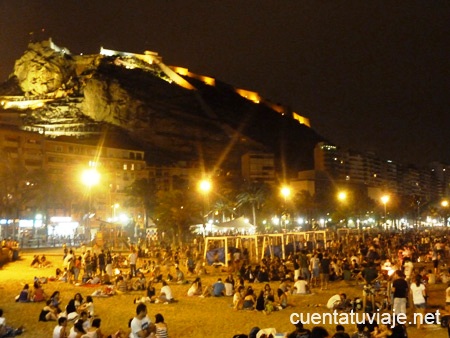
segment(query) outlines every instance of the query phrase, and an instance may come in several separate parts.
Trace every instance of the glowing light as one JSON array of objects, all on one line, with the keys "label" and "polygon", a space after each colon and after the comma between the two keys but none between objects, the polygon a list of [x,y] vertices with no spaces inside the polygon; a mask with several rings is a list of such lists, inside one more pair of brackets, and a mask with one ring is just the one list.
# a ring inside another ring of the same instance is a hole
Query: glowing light
[{"label": "glowing light", "polygon": [[85,170],[82,174],[82,181],[86,186],[90,188],[91,187],[98,184],[100,180],[100,175],[96,169],[92,168],[92,169]]},{"label": "glowing light", "polygon": [[201,180],[199,184],[199,190],[204,193],[206,194],[207,193],[211,190],[212,186],[211,182],[208,180]]},{"label": "glowing light", "polygon": [[286,198],[290,196],[291,191],[289,187],[285,186],[283,186],[280,191],[282,196],[286,199]]},{"label": "glowing light", "polygon": [[71,219],[73,218],[69,217],[54,216],[50,218],[50,222],[53,223],[70,222],[73,220]]},{"label": "glowing light", "polygon": [[346,201],[347,197],[347,193],[344,191],[342,191],[338,193],[338,199],[343,202]]}]

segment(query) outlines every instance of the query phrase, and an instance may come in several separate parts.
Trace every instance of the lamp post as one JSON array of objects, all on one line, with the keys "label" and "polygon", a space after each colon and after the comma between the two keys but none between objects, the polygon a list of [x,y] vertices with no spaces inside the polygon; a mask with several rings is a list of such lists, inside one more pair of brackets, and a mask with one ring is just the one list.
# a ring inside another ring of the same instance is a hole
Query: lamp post
[{"label": "lamp post", "polygon": [[100,175],[96,169],[95,168],[91,168],[84,171],[83,171],[81,179],[83,184],[88,188],[88,214],[85,225],[86,225],[85,233],[87,232],[88,236],[88,240],[90,243],[91,237],[90,220],[90,216],[92,204],[92,187],[98,184],[100,180]]},{"label": "lamp post", "polygon": [[205,211],[205,206],[208,195],[212,187],[212,185],[210,181],[206,179],[199,181],[199,185],[198,187],[203,196],[202,211],[202,217],[203,233],[203,237],[205,237],[206,233]]},{"label": "lamp post", "polygon": [[387,203],[389,202],[390,198],[388,195],[383,195],[381,198],[381,202],[383,203],[384,207],[384,221],[386,225],[387,223],[386,224],[387,211]]},{"label": "lamp post", "polygon": [[291,189],[287,186],[282,186],[280,190],[280,192],[284,199],[283,212],[281,219],[282,221],[284,215],[284,223],[285,231],[287,231],[287,225],[288,219],[287,221],[288,216],[287,209],[287,199],[290,195],[291,193]]},{"label": "lamp post", "polygon": [[445,210],[444,217],[444,226],[448,226],[448,217],[449,219],[448,213],[449,201],[445,199],[441,203],[442,208]]},{"label": "lamp post", "polygon": [[120,205],[117,203],[116,203],[111,206],[112,208],[112,216],[113,222],[115,222],[116,216],[116,209],[119,208]]}]

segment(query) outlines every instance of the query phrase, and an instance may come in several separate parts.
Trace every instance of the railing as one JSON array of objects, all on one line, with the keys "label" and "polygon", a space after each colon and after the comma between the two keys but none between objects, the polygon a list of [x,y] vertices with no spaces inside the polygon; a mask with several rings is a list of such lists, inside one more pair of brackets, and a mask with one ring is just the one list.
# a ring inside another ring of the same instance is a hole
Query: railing
[{"label": "railing", "polygon": [[81,239],[65,238],[58,238],[54,237],[54,238],[49,237],[48,239],[37,238],[35,239],[22,238],[19,240],[20,248],[24,249],[27,248],[41,248],[62,247],[65,243],[69,247],[77,247],[81,246],[85,242]]}]

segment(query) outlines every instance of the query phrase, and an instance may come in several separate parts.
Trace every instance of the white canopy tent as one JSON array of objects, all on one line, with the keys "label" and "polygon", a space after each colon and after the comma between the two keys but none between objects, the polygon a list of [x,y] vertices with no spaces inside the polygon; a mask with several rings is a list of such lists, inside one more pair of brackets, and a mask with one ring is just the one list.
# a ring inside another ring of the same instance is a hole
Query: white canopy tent
[{"label": "white canopy tent", "polygon": [[204,235],[208,234],[212,234],[217,235],[230,233],[243,234],[254,234],[256,227],[244,219],[244,217],[240,217],[235,219],[228,222],[218,223],[205,223],[205,229],[203,228],[203,224],[197,224],[190,227],[195,233]]}]

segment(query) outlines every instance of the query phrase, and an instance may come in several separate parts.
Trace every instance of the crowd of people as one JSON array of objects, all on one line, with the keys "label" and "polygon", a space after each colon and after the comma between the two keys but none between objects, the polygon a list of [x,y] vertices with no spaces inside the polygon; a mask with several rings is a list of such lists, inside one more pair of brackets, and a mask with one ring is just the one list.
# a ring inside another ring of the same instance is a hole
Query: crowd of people
[{"label": "crowd of people", "polygon": [[[64,337],[60,331],[70,337],[107,337],[100,330],[101,321],[95,312],[93,297],[138,291],[133,301],[136,305],[135,329],[140,325],[136,323],[149,323],[145,330],[159,337],[167,337],[167,327],[161,314],[157,314],[152,325],[147,315],[146,303],[176,303],[172,289],[172,285],[186,285],[186,296],[191,297],[230,297],[230,305],[234,311],[257,311],[267,314],[293,306],[293,297],[307,296],[335,289],[336,293],[319,304],[313,304],[329,310],[373,312],[378,309],[398,313],[424,312],[427,305],[427,285],[439,282],[447,283],[450,278],[445,264],[450,254],[446,233],[419,233],[411,231],[403,233],[378,233],[370,236],[350,235],[325,242],[309,243],[305,241],[296,242],[285,259],[272,254],[267,255],[258,262],[251,261],[248,249],[231,250],[226,264],[214,264],[209,269],[196,244],[173,249],[169,246],[149,247],[143,244],[131,248],[128,254],[116,253],[98,248],[94,251],[82,245],[77,255],[73,249],[64,247],[64,256],[61,264],[55,262],[55,275],[44,278],[35,278],[32,284],[25,284],[16,298],[16,302],[43,302],[43,307],[38,317],[40,321],[57,321],[53,337]],[[98,285],[98,289],[85,298],[78,292],[63,307],[57,290],[50,296],[45,292],[42,284],[48,280],[56,280],[79,286],[87,284]],[[407,329],[401,326],[394,330],[380,326],[355,328],[355,334],[361,331],[359,337],[398,337]],[[334,285],[341,279],[364,287],[359,302],[338,291]],[[314,326],[308,334],[301,335],[298,331],[304,330],[300,322],[289,337],[321,337],[327,330]],[[36,268],[54,266],[44,257],[35,256],[30,266]],[[208,271],[219,274],[215,281],[204,284],[202,278],[207,276]],[[117,330],[111,337],[124,337],[125,333]],[[446,302],[450,308],[450,287],[446,295]],[[271,333],[262,333],[257,337],[269,337]],[[324,336],[345,337],[336,333]],[[128,329],[133,333],[133,321]],[[73,324],[69,331],[68,322]],[[417,328],[422,328],[419,321]]]}]

